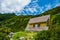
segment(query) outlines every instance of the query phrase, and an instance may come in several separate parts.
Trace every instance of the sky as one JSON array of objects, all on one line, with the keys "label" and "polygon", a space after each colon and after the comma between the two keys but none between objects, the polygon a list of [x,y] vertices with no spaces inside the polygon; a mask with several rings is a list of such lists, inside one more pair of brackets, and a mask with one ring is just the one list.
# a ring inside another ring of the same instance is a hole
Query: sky
[{"label": "sky", "polygon": [[15,13],[17,15],[23,14],[25,15],[29,14],[27,15],[35,15],[40,14],[44,12],[54,8],[58,6],[60,6],[60,0],[0,0],[0,13],[4,14],[5,13]]}]

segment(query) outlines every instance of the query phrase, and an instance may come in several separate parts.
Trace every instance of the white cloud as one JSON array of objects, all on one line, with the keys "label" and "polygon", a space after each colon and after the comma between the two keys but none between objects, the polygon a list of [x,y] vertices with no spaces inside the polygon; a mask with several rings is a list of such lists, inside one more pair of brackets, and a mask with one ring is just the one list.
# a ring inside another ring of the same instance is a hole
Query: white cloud
[{"label": "white cloud", "polygon": [[50,4],[46,4],[45,6],[41,6],[40,9],[40,13],[42,13],[48,10],[52,9],[52,5]]},{"label": "white cloud", "polygon": [[60,3],[58,3],[54,6],[57,7],[55,6],[60,6]]},{"label": "white cloud", "polygon": [[44,10],[46,11],[52,8],[52,5],[50,4],[45,5],[46,9]]},{"label": "white cloud", "polygon": [[32,3],[34,3],[38,2],[38,0],[32,0]]},{"label": "white cloud", "polygon": [[41,8],[40,6],[40,12],[43,13],[44,12],[43,8],[44,9],[43,5]]},{"label": "white cloud", "polygon": [[37,11],[36,8],[28,8],[29,11],[33,13]]},{"label": "white cloud", "polygon": [[56,0],[55,2],[55,6],[54,7],[60,6],[60,4],[59,0]]},{"label": "white cloud", "polygon": [[60,1],[58,0],[56,0],[53,5],[54,5],[54,8],[58,6],[60,6]]},{"label": "white cloud", "polygon": [[23,10],[23,8],[31,2],[31,0],[4,0],[2,1],[1,2],[1,11],[0,12],[2,13],[6,13],[10,12],[10,13],[18,11]]}]

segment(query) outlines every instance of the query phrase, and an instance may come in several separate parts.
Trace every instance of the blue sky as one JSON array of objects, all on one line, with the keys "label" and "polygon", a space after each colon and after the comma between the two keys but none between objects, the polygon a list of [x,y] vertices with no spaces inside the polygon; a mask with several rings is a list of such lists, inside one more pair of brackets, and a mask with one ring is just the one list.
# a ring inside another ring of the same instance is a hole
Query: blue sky
[{"label": "blue sky", "polygon": [[[38,4],[41,6],[47,5],[46,4],[54,4],[55,1],[57,1],[57,0],[39,0]],[[59,2],[59,1],[58,1]]]},{"label": "blue sky", "polygon": [[[4,1],[1,1],[1,6],[0,7],[2,8],[0,9],[0,13],[4,14],[3,13],[13,13],[14,12],[17,15],[23,14],[26,15],[27,13],[28,15],[36,15],[44,12],[53,8],[57,7],[57,6],[60,6],[60,0],[13,0],[13,1],[12,0],[4,0]],[[13,2],[14,1],[14,2]]]}]

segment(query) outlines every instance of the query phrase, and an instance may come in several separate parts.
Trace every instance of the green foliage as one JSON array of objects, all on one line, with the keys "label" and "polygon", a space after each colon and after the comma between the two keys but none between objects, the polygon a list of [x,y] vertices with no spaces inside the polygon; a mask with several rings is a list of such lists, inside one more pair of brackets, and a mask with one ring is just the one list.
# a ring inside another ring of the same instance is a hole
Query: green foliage
[{"label": "green foliage", "polygon": [[9,34],[11,29],[7,28],[0,28],[0,40],[9,40],[9,37],[7,35]]},{"label": "green foliage", "polygon": [[[59,32],[60,28],[60,6],[55,8],[45,12],[41,14],[33,16],[35,15],[32,16],[30,15],[23,16],[25,15],[16,16],[15,14],[0,14],[0,40],[8,40],[10,39],[6,36],[12,31],[12,32],[25,31],[26,26],[30,18],[36,17],[44,15],[46,15],[50,14],[51,15],[52,25],[53,30],[49,31],[43,31],[39,33],[37,32],[38,33],[35,37],[36,40],[60,40],[60,30]],[[19,32],[18,35],[20,35]]]},{"label": "green foliage", "polygon": [[35,35],[37,34],[33,32],[29,32],[21,31],[16,33],[12,36],[12,38],[10,39],[16,40],[20,40],[21,37],[23,37],[27,40],[27,39],[32,40],[34,40],[33,36],[34,38],[34,34]]},{"label": "green foliage", "polygon": [[51,36],[51,32],[49,31],[43,31],[41,32],[40,32],[36,35],[35,40],[49,40],[50,36]]},{"label": "green foliage", "polygon": [[26,33],[24,32],[18,32],[11,37],[13,38],[11,39],[18,40],[22,37],[26,38],[24,37],[26,37]]},{"label": "green foliage", "polygon": [[4,27],[5,27],[13,29],[12,31],[14,32],[23,31],[24,31],[27,24],[30,18],[31,17],[23,16],[16,16],[12,18],[8,20],[7,20],[1,24],[3,28]]},{"label": "green foliage", "polygon": [[60,30],[59,32],[60,28],[59,30],[54,31],[56,30],[50,31],[43,31],[37,34],[37,37],[36,35],[35,40],[60,40]]},{"label": "green foliage", "polygon": [[0,40],[9,40],[6,34],[5,34],[1,32],[0,33]]},{"label": "green foliage", "polygon": [[52,21],[53,23],[52,24],[60,23],[60,13],[58,13],[52,16]]},{"label": "green foliage", "polygon": [[0,14],[0,22],[7,20],[15,16],[15,14]]}]

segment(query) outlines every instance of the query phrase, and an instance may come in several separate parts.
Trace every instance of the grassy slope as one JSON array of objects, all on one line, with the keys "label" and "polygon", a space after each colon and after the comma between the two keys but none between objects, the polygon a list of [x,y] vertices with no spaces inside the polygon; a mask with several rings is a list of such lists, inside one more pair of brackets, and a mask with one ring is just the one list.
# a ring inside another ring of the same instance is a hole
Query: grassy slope
[{"label": "grassy slope", "polygon": [[[16,32],[20,31],[24,31],[27,24],[30,18],[35,17],[36,17],[44,15],[51,14],[52,24],[53,22],[53,27],[55,27],[57,23],[57,27],[59,25],[60,27],[60,6],[58,7],[57,7],[48,11],[45,12],[39,15],[33,16],[26,16],[20,15],[22,16],[9,15],[11,14],[7,15],[6,14],[2,15],[0,13],[0,23],[1,21],[0,26],[0,36],[1,36],[0,40],[9,40],[5,38],[7,34],[9,34],[11,31]],[[3,36],[3,34],[4,34],[4,35]]]},{"label": "grassy slope", "polygon": [[[12,31],[16,31],[14,32],[19,31],[21,30],[22,32],[25,28],[27,24],[29,19],[32,18],[32,16],[25,16],[21,15],[23,16],[16,16],[12,18],[9,18],[11,19],[4,21],[6,22],[2,22],[1,26],[3,27],[7,27],[12,29]],[[33,17],[35,17],[37,17],[43,15],[51,14],[52,15],[52,19],[54,15],[59,14],[60,16],[60,6],[58,7],[57,7],[48,11],[45,12],[39,15]],[[54,22],[56,23],[56,20],[54,18],[55,21]],[[59,17],[57,20],[59,21]]]},{"label": "grassy slope", "polygon": [[28,22],[28,20],[32,17],[30,16],[16,16],[12,18],[8,20],[7,20],[4,22],[2,22],[1,26],[4,25],[3,27],[11,28],[13,30],[10,30],[15,32],[19,31],[23,31],[25,28]]}]

